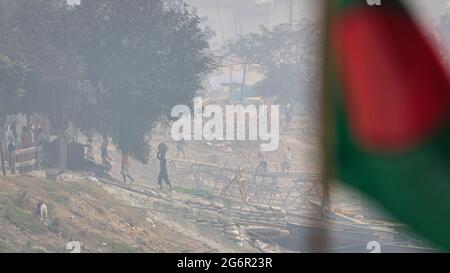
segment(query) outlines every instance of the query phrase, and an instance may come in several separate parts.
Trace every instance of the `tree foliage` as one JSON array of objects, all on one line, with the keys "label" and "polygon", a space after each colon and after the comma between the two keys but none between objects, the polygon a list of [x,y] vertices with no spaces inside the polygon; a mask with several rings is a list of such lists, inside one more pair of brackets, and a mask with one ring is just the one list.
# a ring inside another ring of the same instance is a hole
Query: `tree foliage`
[{"label": "tree foliage", "polygon": [[14,105],[16,112],[29,113],[37,113],[49,118],[55,130],[63,130],[74,117],[76,112],[82,111],[76,108],[77,102],[86,90],[87,83],[84,77],[85,66],[77,51],[70,42],[72,34],[75,30],[68,19],[69,9],[63,0],[48,1],[44,0],[0,0],[0,35],[2,39],[0,43],[0,50],[12,57],[23,61],[30,70],[25,79],[24,88],[28,91],[18,103]]},{"label": "tree foliage", "polygon": [[291,102],[289,103],[301,102],[310,106],[315,103],[310,91],[313,84],[316,83],[320,65],[320,51],[319,40],[321,36],[320,26],[314,23],[307,21],[303,21],[295,25],[281,24],[270,29],[261,25],[259,33],[251,33],[232,42],[227,47],[227,52],[231,55],[236,55],[243,59],[243,62],[257,64],[263,66],[265,77],[256,88],[259,93],[265,96],[276,96],[283,103]]},{"label": "tree foliage", "polygon": [[9,57],[4,55],[0,52],[0,117],[2,117],[6,114],[14,110],[11,109],[11,105],[15,104],[24,94],[23,86],[27,70],[26,66],[20,62],[11,60]]},{"label": "tree foliage", "polygon": [[85,2],[77,8],[75,15],[79,22],[81,36],[78,40],[81,54],[85,57],[88,78],[97,91],[96,100],[90,104],[90,110],[86,112],[88,121],[99,121],[94,127],[109,135],[122,151],[128,152],[142,160],[145,156],[144,152],[145,138],[156,121],[168,116],[174,105],[190,103],[196,92],[200,87],[202,75],[210,70],[213,65],[213,60],[208,53],[209,46],[206,35],[200,27],[200,18],[185,6],[176,10],[167,8],[162,1],[135,0],[131,1],[107,0]]},{"label": "tree foliage", "polygon": [[201,19],[186,5],[173,1],[168,5],[162,0],[135,0],[131,1],[111,0],[81,1],[81,5],[71,6],[64,0],[0,0],[0,51],[13,60],[20,60],[28,69],[23,86],[28,92],[18,101],[8,102],[16,112],[36,113],[49,118],[54,129],[60,132],[65,129],[70,122],[86,131],[94,131],[109,135],[121,150],[143,160],[145,139],[150,136],[151,128],[158,120],[167,119],[173,106],[179,104],[189,104],[200,86],[203,74],[208,72],[215,64],[208,51],[209,47],[208,40],[210,33],[200,27]]}]

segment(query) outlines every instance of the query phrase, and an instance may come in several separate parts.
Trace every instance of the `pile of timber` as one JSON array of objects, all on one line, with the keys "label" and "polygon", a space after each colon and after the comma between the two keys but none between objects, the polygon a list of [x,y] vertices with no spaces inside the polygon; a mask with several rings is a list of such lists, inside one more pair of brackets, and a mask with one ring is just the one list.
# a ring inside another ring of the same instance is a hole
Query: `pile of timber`
[{"label": "pile of timber", "polygon": [[162,211],[176,215],[181,215],[186,219],[194,223],[209,229],[213,229],[224,234],[229,239],[243,246],[244,242],[252,243],[251,236],[253,236],[248,234],[247,229],[255,226],[271,228],[280,232],[287,230],[287,222],[286,211],[280,208],[271,206],[243,203],[228,199],[222,198],[217,198],[214,200],[199,198],[191,198],[184,196],[185,200],[179,200],[169,199],[155,192],[144,189],[138,189],[129,185],[125,185],[98,178],[99,182],[113,185],[134,193],[156,198],[159,200],[152,203],[151,208],[156,211]]},{"label": "pile of timber", "polygon": [[276,207],[263,205],[243,204],[233,204],[225,206],[223,203],[191,199],[184,204],[199,210],[204,211],[214,212],[232,219],[236,223],[242,225],[257,225],[277,227],[282,228],[286,228],[286,210]]},{"label": "pile of timber", "polygon": [[210,227],[224,234],[229,239],[241,245],[245,242],[251,242],[250,235],[246,232],[247,227],[254,226],[270,227],[281,231],[287,229],[286,212],[280,208],[261,205],[233,204],[224,205],[223,203],[216,201],[209,201],[200,199],[196,200],[192,199],[185,202],[186,205],[201,213],[195,213],[187,218],[203,226]]},{"label": "pile of timber", "polygon": [[43,152],[41,151],[43,150],[41,146],[35,147],[37,146],[34,146],[29,148],[21,149],[16,150],[15,155],[16,160],[15,165],[15,169],[20,173],[26,173],[31,172],[39,168],[38,163],[39,163],[37,159],[38,155]]}]

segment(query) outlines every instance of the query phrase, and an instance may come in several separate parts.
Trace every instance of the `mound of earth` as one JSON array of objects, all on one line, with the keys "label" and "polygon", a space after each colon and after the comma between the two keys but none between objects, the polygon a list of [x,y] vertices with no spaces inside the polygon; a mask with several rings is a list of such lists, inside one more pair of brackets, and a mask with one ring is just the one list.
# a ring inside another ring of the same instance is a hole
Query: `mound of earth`
[{"label": "mound of earth", "polygon": [[[67,248],[68,243],[74,241],[79,242],[81,246],[81,252],[222,252],[251,251],[253,250],[234,244],[216,232],[202,229],[196,225],[188,223],[182,218],[173,213],[169,206],[159,206],[157,210],[151,207],[152,199],[160,201],[166,199],[165,203],[170,204],[170,199],[155,195],[137,204],[133,204],[131,196],[136,198],[137,194],[102,183],[96,179],[85,174],[71,173],[64,173],[59,180],[54,181],[45,179],[43,172],[36,172],[31,175],[23,175],[4,177],[0,177],[0,231],[0,252],[70,252]],[[40,216],[36,212],[36,207],[40,200],[48,206],[48,221],[41,221]],[[125,200],[128,195],[131,200]]]}]

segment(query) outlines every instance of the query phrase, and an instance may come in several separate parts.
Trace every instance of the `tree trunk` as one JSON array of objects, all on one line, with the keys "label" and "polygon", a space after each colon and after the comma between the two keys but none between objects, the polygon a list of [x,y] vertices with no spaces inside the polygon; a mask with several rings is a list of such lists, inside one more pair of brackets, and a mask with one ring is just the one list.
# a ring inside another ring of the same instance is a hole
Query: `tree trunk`
[{"label": "tree trunk", "polygon": [[2,175],[5,176],[6,176],[6,171],[4,161],[4,157],[3,142],[5,133],[4,130],[5,122],[2,118],[0,121],[0,155],[1,167]]},{"label": "tree trunk", "polygon": [[67,166],[67,142],[66,137],[64,133],[64,131],[58,131],[57,138],[57,152],[58,150],[57,157],[58,155],[57,162],[57,167],[60,169],[65,169]]},{"label": "tree trunk", "polygon": [[2,175],[5,176],[6,176],[6,173],[4,161],[4,157],[3,146],[2,144],[3,138],[0,138],[0,157],[1,165]]}]

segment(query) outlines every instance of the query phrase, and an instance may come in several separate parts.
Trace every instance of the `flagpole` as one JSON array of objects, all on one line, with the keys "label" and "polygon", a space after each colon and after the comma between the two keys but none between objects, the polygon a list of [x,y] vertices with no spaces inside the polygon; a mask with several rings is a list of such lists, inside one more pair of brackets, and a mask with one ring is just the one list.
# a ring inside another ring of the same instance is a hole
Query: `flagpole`
[{"label": "flagpole", "polygon": [[[328,28],[330,24],[331,12],[331,0],[322,0],[323,11],[322,16],[324,16],[322,21],[323,23],[322,28],[323,32],[322,41],[322,72],[321,70],[322,78],[322,89],[320,101],[321,112],[320,119],[321,128],[320,133],[321,133],[322,169],[321,181],[322,189],[322,193],[321,208],[322,218],[325,219],[323,213],[326,208],[331,210],[330,189],[330,165],[328,153],[330,133],[330,108],[331,106],[327,92],[330,92],[330,86],[331,84],[328,75],[330,53],[329,50],[329,41]],[[328,237],[327,226],[323,225],[316,229],[314,236],[311,237],[311,240],[317,240],[316,242],[311,241],[309,245],[314,245],[317,249],[324,250],[328,249]]]}]

